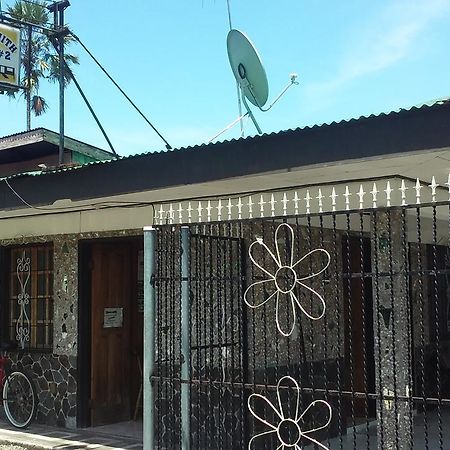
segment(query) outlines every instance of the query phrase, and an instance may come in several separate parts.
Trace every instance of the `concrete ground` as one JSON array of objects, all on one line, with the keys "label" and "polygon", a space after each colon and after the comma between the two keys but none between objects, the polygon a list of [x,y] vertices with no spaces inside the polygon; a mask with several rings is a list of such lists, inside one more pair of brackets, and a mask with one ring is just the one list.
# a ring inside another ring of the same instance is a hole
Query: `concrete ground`
[{"label": "concrete ground", "polygon": [[138,422],[130,422],[95,428],[71,430],[37,424],[32,424],[25,430],[18,430],[5,421],[3,410],[0,408],[0,450],[12,450],[35,449],[46,450],[55,449],[62,450],[89,449],[104,450],[126,450],[124,449],[140,450],[143,448],[142,441],[142,423]]}]

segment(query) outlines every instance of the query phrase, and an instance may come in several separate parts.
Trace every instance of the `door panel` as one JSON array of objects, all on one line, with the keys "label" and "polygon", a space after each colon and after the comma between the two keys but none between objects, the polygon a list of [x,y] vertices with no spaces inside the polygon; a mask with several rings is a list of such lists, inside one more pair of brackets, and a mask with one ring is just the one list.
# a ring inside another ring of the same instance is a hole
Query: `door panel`
[{"label": "door panel", "polygon": [[[100,243],[92,245],[91,304],[91,400],[90,405],[92,426],[122,421],[130,419],[130,314],[131,280],[131,246],[127,243]],[[120,314],[122,308],[123,320],[122,324],[117,318]],[[109,309],[105,317],[105,308]]]}]

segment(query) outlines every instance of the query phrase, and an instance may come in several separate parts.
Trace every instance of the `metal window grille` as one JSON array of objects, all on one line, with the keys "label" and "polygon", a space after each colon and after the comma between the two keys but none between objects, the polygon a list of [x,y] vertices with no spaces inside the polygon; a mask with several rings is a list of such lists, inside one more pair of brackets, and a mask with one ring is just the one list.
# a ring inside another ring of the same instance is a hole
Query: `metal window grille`
[{"label": "metal window grille", "polygon": [[14,247],[9,250],[9,336],[11,340],[18,342],[19,347],[23,349],[48,351],[52,349],[53,341],[53,247],[48,244],[43,245]]},{"label": "metal window grille", "polygon": [[[409,206],[242,220],[189,225],[190,245],[183,249],[180,225],[160,226],[157,231],[154,283],[156,295],[156,369],[152,378],[156,398],[154,424],[155,448],[238,449],[320,448],[327,449],[450,449],[450,340],[450,203],[444,202]],[[189,378],[182,378],[183,356],[181,296],[183,281],[189,284]],[[183,385],[188,387],[188,441],[183,441]],[[188,252],[190,270],[185,278],[181,264],[183,252]]]}]

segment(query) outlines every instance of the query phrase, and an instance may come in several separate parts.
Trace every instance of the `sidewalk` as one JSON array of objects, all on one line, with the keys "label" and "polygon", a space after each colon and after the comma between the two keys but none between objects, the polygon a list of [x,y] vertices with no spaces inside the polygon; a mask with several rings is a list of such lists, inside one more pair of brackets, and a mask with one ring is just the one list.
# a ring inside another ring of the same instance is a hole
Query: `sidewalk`
[{"label": "sidewalk", "polygon": [[0,449],[9,447],[3,444],[14,444],[20,447],[31,449],[61,449],[73,450],[78,449],[117,450],[126,449],[141,450],[143,446],[141,439],[134,438],[116,434],[120,432],[120,424],[117,425],[115,433],[107,432],[103,426],[102,431],[98,431],[94,428],[73,430],[34,424],[25,430],[19,430],[13,427],[3,420],[3,411],[0,412]]}]

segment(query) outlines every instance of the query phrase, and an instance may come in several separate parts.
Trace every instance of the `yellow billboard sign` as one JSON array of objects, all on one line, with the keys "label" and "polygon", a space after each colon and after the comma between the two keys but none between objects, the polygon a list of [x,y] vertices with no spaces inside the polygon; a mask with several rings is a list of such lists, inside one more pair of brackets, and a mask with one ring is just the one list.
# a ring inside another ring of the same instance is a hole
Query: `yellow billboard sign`
[{"label": "yellow billboard sign", "polygon": [[0,84],[7,84],[13,86],[19,86],[20,84],[19,78],[20,62],[20,29],[0,23]]}]

